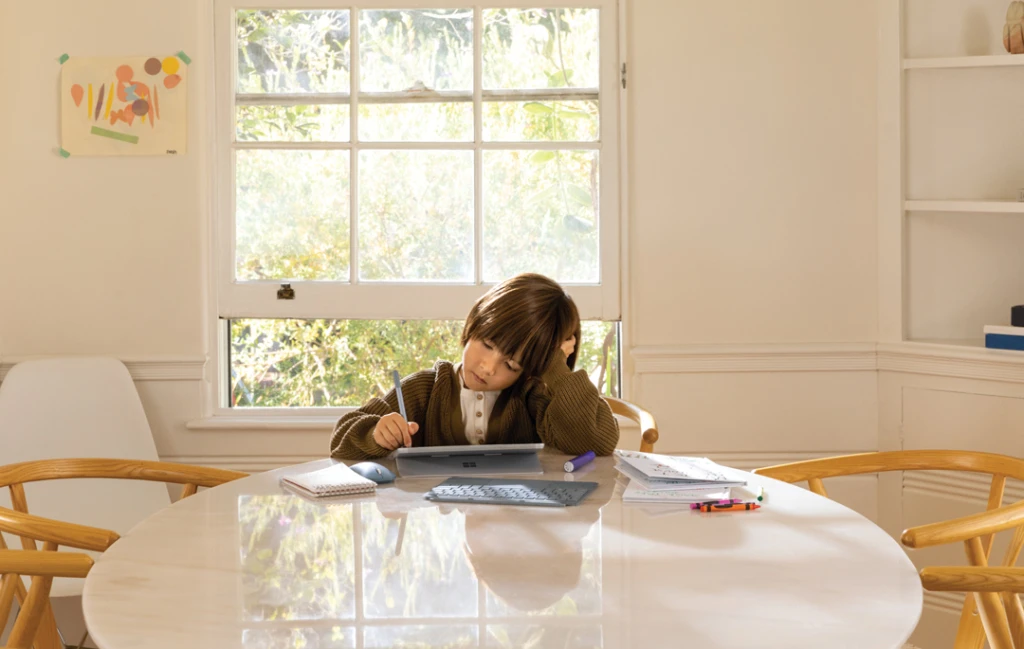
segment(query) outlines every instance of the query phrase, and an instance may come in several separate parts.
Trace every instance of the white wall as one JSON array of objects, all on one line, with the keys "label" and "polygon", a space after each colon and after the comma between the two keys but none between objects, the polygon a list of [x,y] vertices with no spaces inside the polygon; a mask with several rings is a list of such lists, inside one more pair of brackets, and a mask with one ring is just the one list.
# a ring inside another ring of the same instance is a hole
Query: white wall
[{"label": "white wall", "polygon": [[[665,450],[720,455],[747,466],[877,447],[877,385],[872,344],[877,334],[876,236],[877,20],[873,2],[783,0],[768,2],[635,0],[631,2],[629,111],[631,221],[631,341],[637,354],[635,396],[658,414]],[[855,492],[864,510],[874,507],[874,484],[867,480]]]}]

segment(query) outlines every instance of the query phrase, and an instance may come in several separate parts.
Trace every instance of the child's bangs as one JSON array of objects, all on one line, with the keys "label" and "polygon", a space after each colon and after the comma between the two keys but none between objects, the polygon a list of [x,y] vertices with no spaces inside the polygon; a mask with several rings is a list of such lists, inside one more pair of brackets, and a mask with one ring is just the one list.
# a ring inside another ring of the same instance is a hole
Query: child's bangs
[{"label": "child's bangs", "polygon": [[506,318],[502,323],[497,318],[490,322],[482,322],[474,336],[480,339],[490,341],[505,355],[511,358],[519,357],[517,361],[528,371],[539,371],[538,363],[544,363],[547,350],[552,341],[543,339],[543,328],[534,327],[530,328],[524,327],[525,321],[521,320],[509,322]]}]

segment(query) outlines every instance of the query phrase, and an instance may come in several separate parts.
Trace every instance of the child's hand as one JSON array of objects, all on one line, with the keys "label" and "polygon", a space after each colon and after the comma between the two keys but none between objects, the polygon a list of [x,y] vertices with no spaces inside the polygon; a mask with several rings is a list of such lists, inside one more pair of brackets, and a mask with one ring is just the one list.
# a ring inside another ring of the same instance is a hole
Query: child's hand
[{"label": "child's hand", "polygon": [[567,358],[572,355],[576,345],[576,338],[574,334],[573,336],[568,339],[561,344],[561,349]]},{"label": "child's hand", "polygon": [[380,446],[388,450],[393,450],[399,447],[412,447],[412,442],[411,436],[418,432],[418,424],[414,422],[407,422],[397,413],[392,413],[381,417],[373,432],[373,439]]}]

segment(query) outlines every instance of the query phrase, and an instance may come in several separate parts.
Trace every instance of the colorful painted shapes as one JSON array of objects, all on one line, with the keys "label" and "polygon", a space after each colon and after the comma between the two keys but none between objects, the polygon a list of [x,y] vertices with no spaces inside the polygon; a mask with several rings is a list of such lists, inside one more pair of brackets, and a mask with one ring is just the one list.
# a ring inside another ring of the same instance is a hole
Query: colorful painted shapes
[{"label": "colorful painted shapes", "polygon": [[91,134],[109,138],[120,141],[133,144],[137,144],[139,139],[138,136],[124,134],[94,126],[91,129]]},{"label": "colorful painted shapes", "polygon": [[84,96],[84,91],[83,87],[79,84],[74,84],[71,88],[71,94],[77,108],[81,103]]},{"label": "colorful painted shapes", "polygon": [[152,57],[145,62],[144,67],[145,72],[152,76],[158,74],[162,69],[162,63],[159,58]]},{"label": "colorful painted shapes", "polygon": [[117,68],[116,73],[117,79],[123,83],[127,83],[131,82],[134,73],[132,68],[128,65],[122,65]]},{"label": "colorful painted shapes", "polygon": [[103,108],[103,103],[105,91],[105,84],[102,84],[98,94],[98,98],[95,106],[94,117],[94,121],[99,119],[101,113]]},{"label": "colorful painted shapes", "polygon": [[180,60],[176,57],[166,57],[162,63],[162,70],[168,75],[173,75],[178,72],[180,65]]},{"label": "colorful painted shapes", "polygon": [[176,74],[170,74],[169,76],[165,77],[163,82],[166,88],[171,89],[175,88],[181,81],[181,77]]},{"label": "colorful painted shapes", "polygon": [[144,116],[148,113],[149,109],[149,103],[142,99],[138,99],[132,103],[131,108],[135,115],[140,116]]}]

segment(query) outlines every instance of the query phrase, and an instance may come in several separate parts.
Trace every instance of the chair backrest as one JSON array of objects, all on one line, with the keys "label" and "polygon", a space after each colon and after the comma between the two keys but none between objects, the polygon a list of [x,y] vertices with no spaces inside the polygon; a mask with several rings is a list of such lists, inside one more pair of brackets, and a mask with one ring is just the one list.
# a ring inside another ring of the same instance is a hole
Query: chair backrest
[{"label": "chair backrest", "polygon": [[93,564],[92,558],[82,553],[78,553],[0,549],[0,572],[3,576],[0,582],[0,631],[6,623],[23,576],[32,576],[31,585],[26,594],[22,593],[17,617],[7,640],[7,648],[12,649],[30,649],[36,641],[37,632],[46,618],[48,599],[54,577],[76,578],[80,580],[88,574]]},{"label": "chair backrest", "polygon": [[[12,367],[0,384],[0,464],[56,458],[110,457],[158,461],[157,451],[147,419],[133,381],[125,366],[115,358],[81,357],[24,361]],[[82,480],[72,486],[49,482],[32,483],[25,488],[31,513],[48,518],[104,528],[123,534],[149,515],[170,504],[171,499],[166,486],[158,483],[130,484],[108,480]],[[58,580],[53,585],[52,596],[72,595],[81,593],[81,580]],[[0,495],[0,506],[11,507],[11,502],[5,489]],[[18,542],[8,536],[8,546],[18,548]]]},{"label": "chair backrest", "polygon": [[655,419],[651,413],[636,405],[624,400],[612,397],[604,397],[614,415],[622,416],[638,424],[641,434],[639,451],[644,452],[652,452],[659,436]]}]

